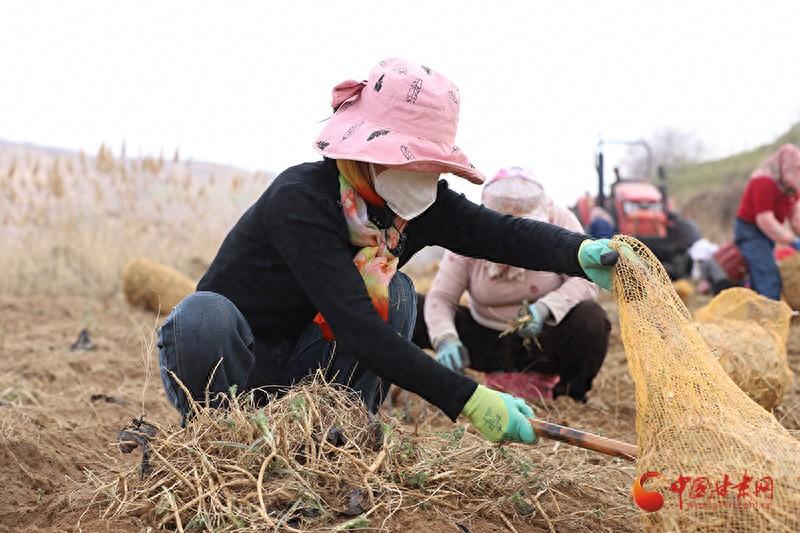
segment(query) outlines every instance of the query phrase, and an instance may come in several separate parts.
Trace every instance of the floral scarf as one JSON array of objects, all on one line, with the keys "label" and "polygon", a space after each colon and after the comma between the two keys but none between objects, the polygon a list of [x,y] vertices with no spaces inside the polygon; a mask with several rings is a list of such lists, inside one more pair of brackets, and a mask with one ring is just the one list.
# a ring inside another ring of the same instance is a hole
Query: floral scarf
[{"label": "floral scarf", "polygon": [[[386,203],[375,191],[370,180],[362,168],[362,163],[346,160],[336,160],[339,171],[339,186],[342,209],[348,229],[351,244],[362,247],[352,259],[364,281],[368,293],[376,310],[384,320],[388,320],[389,306],[389,283],[396,272],[399,258],[390,251],[397,248],[407,223],[403,218],[396,217],[391,228],[384,231],[368,220],[367,203],[383,207]],[[319,312],[313,320],[321,329],[326,340],[333,340],[335,335],[324,317]]]}]

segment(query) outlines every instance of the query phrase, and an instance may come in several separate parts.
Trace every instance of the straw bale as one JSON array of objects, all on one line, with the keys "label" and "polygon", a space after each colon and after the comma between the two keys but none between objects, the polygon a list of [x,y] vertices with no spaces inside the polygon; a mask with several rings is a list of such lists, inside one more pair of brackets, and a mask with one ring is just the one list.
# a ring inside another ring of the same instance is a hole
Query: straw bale
[{"label": "straw bale", "polygon": [[140,257],[131,261],[124,266],[122,272],[122,281],[123,289],[126,299],[131,305],[140,306],[155,312],[168,313],[186,296],[195,291],[196,283],[185,275],[171,268],[144,257]]}]

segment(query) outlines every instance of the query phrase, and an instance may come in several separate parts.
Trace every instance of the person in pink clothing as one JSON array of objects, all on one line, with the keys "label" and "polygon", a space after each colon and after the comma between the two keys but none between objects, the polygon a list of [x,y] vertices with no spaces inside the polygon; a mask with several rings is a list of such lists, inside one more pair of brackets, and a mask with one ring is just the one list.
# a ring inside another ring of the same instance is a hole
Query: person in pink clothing
[{"label": "person in pink clothing", "polygon": [[[451,369],[459,371],[466,367],[489,373],[486,385],[527,398],[551,398],[564,394],[582,402],[606,356],[610,324],[603,310],[596,302],[598,287],[586,279],[549,272],[533,271],[460,255],[447,250],[442,260],[438,273],[426,297],[418,297],[418,316],[413,341],[422,348],[435,348],[439,362]],[[580,223],[569,210],[555,205],[548,199],[541,184],[530,171],[516,167],[502,170],[483,188],[482,201],[485,206],[501,213],[550,223],[577,232],[583,231]],[[530,315],[530,322],[515,335],[499,336],[520,313]],[[468,307],[458,305],[464,291],[468,293]]]}]

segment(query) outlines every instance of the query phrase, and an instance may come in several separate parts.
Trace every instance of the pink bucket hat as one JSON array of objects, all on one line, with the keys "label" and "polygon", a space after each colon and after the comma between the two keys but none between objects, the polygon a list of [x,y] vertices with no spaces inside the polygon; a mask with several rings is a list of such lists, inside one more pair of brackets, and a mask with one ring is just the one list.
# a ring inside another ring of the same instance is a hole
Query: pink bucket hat
[{"label": "pink bucket hat", "polygon": [[543,187],[532,171],[519,167],[511,167],[506,169],[502,169],[484,185],[482,193],[482,203],[491,209],[506,214],[511,214],[545,222],[549,222],[551,201],[546,195]]},{"label": "pink bucket hat", "polygon": [[314,147],[323,156],[334,159],[348,159],[390,166],[413,165],[416,171],[452,173],[477,184],[483,183],[484,177],[469,161],[462,151],[454,144],[456,134],[460,99],[458,89],[449,79],[427,67],[400,58],[392,58],[381,62],[371,71],[368,81],[360,82],[352,80],[340,83],[333,90],[332,104],[335,113],[315,141]]}]

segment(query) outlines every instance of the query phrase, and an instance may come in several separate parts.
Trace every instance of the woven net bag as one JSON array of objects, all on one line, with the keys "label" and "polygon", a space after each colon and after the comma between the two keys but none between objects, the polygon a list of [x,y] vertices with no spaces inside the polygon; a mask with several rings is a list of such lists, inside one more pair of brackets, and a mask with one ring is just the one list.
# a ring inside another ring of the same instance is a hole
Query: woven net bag
[{"label": "woven net bag", "polygon": [[791,308],[796,310],[800,310],[800,253],[796,253],[778,263],[783,286],[783,295]]},{"label": "woven net bag", "polygon": [[659,474],[647,482],[646,490],[655,490],[664,496],[664,504],[660,510],[642,515],[647,531],[712,531],[725,532],[800,531],[800,443],[768,412],[756,403],[732,381],[697,331],[688,311],[675,292],[665,271],[654,255],[638,241],[630,237],[616,236],[613,243],[622,253],[615,271],[614,282],[623,342],[636,390],[638,446],[637,480],[648,471]]},{"label": "woven net bag", "polygon": [[726,372],[738,386],[765,409],[772,410],[781,400],[793,381],[793,376],[787,362],[786,346],[792,313],[790,308],[784,303],[764,297],[749,289],[743,288],[733,288],[722,292],[707,305],[695,312],[698,330],[703,338]]}]

